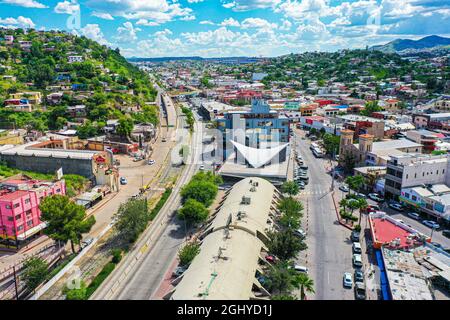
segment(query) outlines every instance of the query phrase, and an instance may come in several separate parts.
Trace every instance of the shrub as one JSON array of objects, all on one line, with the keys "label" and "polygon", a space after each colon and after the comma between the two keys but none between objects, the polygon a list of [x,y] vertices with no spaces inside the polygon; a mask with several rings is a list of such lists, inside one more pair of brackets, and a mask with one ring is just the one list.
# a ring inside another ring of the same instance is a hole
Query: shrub
[{"label": "shrub", "polygon": [[112,250],[111,253],[113,257],[112,259],[112,263],[117,264],[121,261],[122,257],[122,250],[118,248],[116,248]]}]

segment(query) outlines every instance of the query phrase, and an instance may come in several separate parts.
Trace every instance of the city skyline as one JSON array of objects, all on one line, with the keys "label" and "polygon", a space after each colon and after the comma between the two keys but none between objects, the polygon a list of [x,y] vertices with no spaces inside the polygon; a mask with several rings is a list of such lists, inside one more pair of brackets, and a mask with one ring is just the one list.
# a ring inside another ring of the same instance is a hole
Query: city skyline
[{"label": "city skyline", "polygon": [[161,0],[123,1],[111,0],[102,1],[94,0],[84,1],[0,0],[0,26],[10,28],[34,28],[38,30],[64,30],[85,36],[113,48],[119,47],[125,57],[199,56],[207,57],[244,56],[260,56],[269,57],[308,51],[332,51],[348,48],[360,48],[385,43],[400,38],[417,39],[432,34],[448,36],[447,27],[450,21],[450,5],[445,1],[409,0],[400,1],[386,0],[354,1],[298,0],[183,0],[177,1]]}]

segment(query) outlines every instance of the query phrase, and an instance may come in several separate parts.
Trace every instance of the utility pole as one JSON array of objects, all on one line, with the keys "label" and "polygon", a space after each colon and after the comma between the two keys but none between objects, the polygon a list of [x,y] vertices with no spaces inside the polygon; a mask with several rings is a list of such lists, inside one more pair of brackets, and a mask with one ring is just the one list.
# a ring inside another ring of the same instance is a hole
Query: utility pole
[{"label": "utility pole", "polygon": [[15,266],[14,264],[13,269],[14,282],[15,288],[15,292],[16,300],[19,300],[18,289],[17,282],[17,278]]}]

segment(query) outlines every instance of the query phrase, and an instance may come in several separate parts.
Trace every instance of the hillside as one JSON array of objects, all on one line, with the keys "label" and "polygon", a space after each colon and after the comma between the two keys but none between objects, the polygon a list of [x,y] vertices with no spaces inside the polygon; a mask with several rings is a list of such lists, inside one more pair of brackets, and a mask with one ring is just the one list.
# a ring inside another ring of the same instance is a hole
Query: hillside
[{"label": "hillside", "polygon": [[381,51],[386,53],[390,53],[399,52],[406,50],[417,50],[428,49],[450,45],[450,38],[446,38],[438,36],[432,35],[434,36],[428,36],[418,40],[402,39],[397,39],[386,44],[377,46],[374,46],[370,49]]},{"label": "hillside", "polygon": [[[81,137],[98,135],[109,119],[118,119],[128,116],[136,122],[150,122],[156,124],[158,119],[158,109],[145,103],[155,100],[156,92],[148,76],[130,63],[117,50],[113,50],[84,37],[79,37],[63,32],[52,31],[48,32],[30,30],[26,32],[21,29],[0,29],[0,128],[17,127],[33,129],[41,131],[48,129],[55,130],[61,129],[69,123],[78,123]],[[69,112],[70,107],[85,105],[82,114]]]}]

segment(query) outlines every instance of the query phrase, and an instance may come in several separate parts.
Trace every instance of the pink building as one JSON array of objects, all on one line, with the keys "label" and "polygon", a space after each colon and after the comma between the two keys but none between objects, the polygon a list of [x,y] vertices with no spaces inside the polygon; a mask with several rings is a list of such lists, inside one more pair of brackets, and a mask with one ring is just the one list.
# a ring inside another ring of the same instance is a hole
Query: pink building
[{"label": "pink building", "polygon": [[41,213],[39,209],[39,205],[43,198],[56,194],[65,195],[66,189],[64,180],[54,182],[22,179],[15,180],[7,180],[0,183],[0,238],[14,240],[17,242],[25,240],[41,231],[46,225],[40,219]]}]

